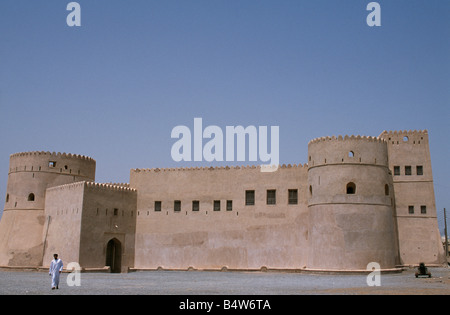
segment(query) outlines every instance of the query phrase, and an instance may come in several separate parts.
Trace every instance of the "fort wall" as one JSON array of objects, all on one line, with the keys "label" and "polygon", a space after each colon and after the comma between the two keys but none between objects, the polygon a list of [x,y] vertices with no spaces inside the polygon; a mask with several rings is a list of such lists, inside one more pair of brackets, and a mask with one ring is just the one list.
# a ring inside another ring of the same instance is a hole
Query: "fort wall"
[{"label": "fort wall", "polygon": [[150,169],[131,169],[129,183],[95,184],[96,161],[86,156],[45,152],[26,152],[11,155],[4,212],[0,225],[0,266],[19,267],[48,267],[54,253],[58,253],[67,262],[76,261],[84,268],[103,268],[109,265],[112,272],[123,272],[129,269],[156,269],[241,270],[290,269],[340,271],[366,270],[368,263],[375,262],[387,271],[399,265],[425,264],[443,264],[445,260],[438,229],[428,137],[427,131],[385,131],[379,137],[345,136],[316,138],[308,143],[307,165],[281,165],[276,172],[262,172],[260,166]]},{"label": "fort wall", "polygon": [[80,264],[86,268],[98,268],[106,266],[107,256],[107,249],[108,243],[112,240],[118,247],[114,249],[120,252],[120,262],[116,261],[116,267],[120,270],[124,271],[134,266],[135,246],[136,220],[137,194],[136,190],[126,187],[107,184],[101,184],[90,182],[86,182],[84,192],[82,222],[80,244]]},{"label": "fort wall", "polygon": [[385,131],[379,136],[387,142],[389,161],[389,167],[393,176],[393,182],[395,194],[395,206],[400,252],[401,265],[417,264],[419,262],[425,262],[431,264],[441,264],[445,262],[444,251],[440,243],[440,237],[437,222],[437,213],[435,201],[434,187],[431,163],[428,132],[424,130],[408,131]]},{"label": "fort wall", "polygon": [[89,182],[80,182],[47,189],[46,201],[47,205],[45,213],[47,218],[50,218],[48,228],[44,230],[44,237],[47,241],[45,247],[44,266],[48,267],[54,253],[57,253],[67,261],[75,261],[85,268],[101,268],[105,266],[108,242],[113,239],[117,240],[121,245],[121,266],[126,270],[134,266],[134,244],[136,221],[136,191],[127,187]]},{"label": "fort wall", "polygon": [[0,225],[0,265],[7,266],[40,266],[42,262],[42,254],[43,250],[42,235],[46,219],[44,214],[45,204],[45,192],[48,188],[88,179],[95,180],[95,160],[85,156],[62,153],[38,152],[24,152],[11,155],[6,195],[3,216]]},{"label": "fort wall", "polygon": [[43,261],[42,265],[48,268],[53,257],[52,255],[56,253],[67,262],[80,262],[80,248],[82,213],[83,209],[84,187],[84,181],[75,183],[63,185],[47,189],[46,192],[45,224],[42,233],[42,239],[44,244]]},{"label": "fort wall", "polygon": [[364,270],[370,262],[377,262],[382,269],[393,269],[397,263],[398,253],[392,204],[394,199],[392,188],[392,180],[388,166],[387,144],[383,139],[370,137],[346,136],[344,137],[330,137],[317,139],[310,142],[308,148],[310,163],[308,171],[308,185],[309,231],[310,235],[308,268],[312,269],[339,270]]},{"label": "fort wall", "polygon": [[[136,234],[136,255],[135,266],[139,269],[156,269],[160,267],[170,269],[229,269],[258,269],[262,268],[287,269],[303,268],[306,264],[308,234],[307,229],[308,215],[306,205],[306,184],[307,166],[282,165],[275,173],[262,173],[259,167],[208,168],[131,170],[130,186],[138,190],[138,212]],[[275,200],[267,200],[267,190],[274,191]],[[248,192],[254,192],[254,200],[248,200]],[[289,200],[289,189],[292,197],[296,194],[295,204],[293,199]],[[179,202],[180,208],[175,209],[175,202]]]}]

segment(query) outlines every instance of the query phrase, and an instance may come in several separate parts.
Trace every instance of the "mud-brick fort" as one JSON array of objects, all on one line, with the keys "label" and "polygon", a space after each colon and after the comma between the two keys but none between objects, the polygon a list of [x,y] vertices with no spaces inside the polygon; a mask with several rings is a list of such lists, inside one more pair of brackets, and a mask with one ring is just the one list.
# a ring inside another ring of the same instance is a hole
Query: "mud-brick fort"
[{"label": "mud-brick fort", "polygon": [[383,270],[393,270],[404,265],[416,265],[421,262],[431,265],[445,264],[445,258],[438,229],[428,137],[427,131],[385,131],[378,137],[354,136],[317,138],[309,142],[307,164],[280,166],[276,172],[262,172],[258,166],[154,169],[131,169],[129,184],[103,184],[95,182],[96,161],[91,158],[79,155],[44,152],[26,152],[11,155],[4,210],[0,225],[0,266],[10,268],[47,267],[56,252],[66,262],[77,262],[85,269],[105,269],[114,272],[163,269],[186,270],[290,270],[363,271],[370,262],[377,262]]}]

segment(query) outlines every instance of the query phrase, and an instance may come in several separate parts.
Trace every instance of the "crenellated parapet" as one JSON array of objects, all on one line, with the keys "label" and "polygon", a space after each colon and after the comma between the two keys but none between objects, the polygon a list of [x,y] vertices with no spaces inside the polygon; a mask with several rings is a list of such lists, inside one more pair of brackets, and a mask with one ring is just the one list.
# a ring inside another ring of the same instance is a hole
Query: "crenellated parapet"
[{"label": "crenellated parapet", "polygon": [[379,136],[384,139],[390,145],[395,145],[410,144],[415,145],[428,144],[428,130],[405,130],[401,131],[383,131]]},{"label": "crenellated parapet", "polygon": [[59,158],[78,159],[90,161],[95,161],[94,159],[88,156],[69,153],[54,152],[44,151],[31,151],[29,152],[25,152],[15,153],[10,155],[10,158],[22,157],[26,157],[33,156],[31,157],[41,156],[45,156],[49,158]]},{"label": "crenellated parapet", "polygon": [[59,191],[76,189],[85,186],[83,187],[88,188],[91,190],[107,190],[112,191],[133,192],[137,192],[137,190],[129,187],[129,186],[111,184],[105,183],[99,183],[86,181],[82,181],[80,182],[72,183],[58,186],[49,188],[48,187],[47,191]]},{"label": "crenellated parapet", "polygon": [[123,192],[130,192],[135,193],[138,191],[135,189],[131,188],[128,186],[123,186],[111,184],[102,183],[90,182],[85,182],[85,187],[90,189],[93,190],[103,190]]},{"label": "crenellated parapet", "polygon": [[364,164],[387,165],[388,161],[387,147],[387,143],[384,138],[379,137],[346,135],[346,136],[321,137],[311,140],[308,145],[308,164],[310,168],[323,165],[336,164]]},{"label": "crenellated parapet", "polygon": [[[233,166],[199,167],[174,168],[160,168],[132,169],[131,171],[135,173],[146,172],[152,173],[165,172],[173,172],[206,171],[231,171],[235,170],[246,171],[261,171],[261,166],[257,165],[248,165],[246,166]],[[283,164],[279,165],[278,169],[303,169],[301,168],[307,169],[309,164]]]},{"label": "crenellated parapet", "polygon": [[53,173],[65,175],[79,176],[91,180],[95,180],[95,176],[96,162],[93,158],[83,155],[67,153],[39,151],[33,151],[31,152],[24,152],[12,154],[10,157],[10,162],[9,173],[26,172],[40,172]]},{"label": "crenellated parapet", "polygon": [[371,142],[385,142],[383,141],[385,140],[380,137],[364,136],[356,135],[346,135],[344,136],[341,135],[337,136],[329,136],[316,138],[311,140],[308,144],[308,145],[320,142],[332,141],[336,141],[359,140]]}]

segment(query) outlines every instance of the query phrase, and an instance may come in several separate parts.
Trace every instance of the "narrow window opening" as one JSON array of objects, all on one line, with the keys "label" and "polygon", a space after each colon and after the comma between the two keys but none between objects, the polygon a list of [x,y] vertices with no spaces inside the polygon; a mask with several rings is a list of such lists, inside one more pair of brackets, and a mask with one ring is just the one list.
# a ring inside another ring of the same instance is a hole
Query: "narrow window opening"
[{"label": "narrow window opening", "polygon": [[409,214],[414,214],[414,206],[410,206],[412,205],[408,206],[408,210]]},{"label": "narrow window opening", "polygon": [[221,205],[220,200],[214,200],[213,209],[213,211],[220,211],[220,207]]},{"label": "narrow window opening", "polygon": [[349,157],[351,158],[354,157],[354,152],[353,151],[349,151],[348,156]]},{"label": "narrow window opening", "polygon": [[255,205],[255,191],[253,190],[247,190],[246,192],[245,201],[245,205],[249,206],[250,205]]},{"label": "narrow window opening", "polygon": [[9,194],[7,194],[6,197],[6,202],[9,202]]},{"label": "narrow window opening", "polygon": [[421,208],[421,214],[426,214],[427,212],[426,206],[424,205],[422,205]]},{"label": "narrow window opening", "polygon": [[420,176],[424,175],[423,174],[423,166],[416,166],[416,174]]},{"label": "narrow window opening", "polygon": [[177,212],[181,211],[181,202],[180,200],[176,200],[175,202],[174,200],[174,211]]},{"label": "narrow window opening", "polygon": [[275,205],[276,203],[276,190],[267,190],[267,205]]},{"label": "narrow window opening", "polygon": [[227,204],[226,209],[228,211],[232,211],[233,209],[233,201],[231,200],[227,200]]},{"label": "narrow window opening", "polygon": [[28,201],[35,201],[35,195],[32,193],[31,192],[28,196]]},{"label": "narrow window opening", "polygon": [[394,176],[399,176],[400,174],[400,166],[394,166]]},{"label": "narrow window opening", "polygon": [[197,211],[201,210],[199,208],[199,201],[195,200],[196,201],[192,201],[192,211]]},{"label": "narrow window opening", "polygon": [[114,208],[114,213],[113,211],[115,217],[116,216],[118,215],[118,209],[116,208]]},{"label": "narrow window opening", "polygon": [[412,175],[412,170],[411,166],[405,166],[405,175],[409,175],[408,176]]},{"label": "narrow window opening", "polygon": [[385,195],[388,196],[389,196],[389,186],[387,183],[385,186]]},{"label": "narrow window opening", "polygon": [[162,204],[162,202],[160,201],[155,201],[154,206],[154,211],[157,212],[161,212]]},{"label": "narrow window opening", "polygon": [[298,204],[298,190],[296,189],[289,189],[288,192],[288,204],[292,205],[297,204]]},{"label": "narrow window opening", "polygon": [[352,182],[351,182],[347,184],[346,189],[347,194],[355,194],[356,192],[356,185]]}]

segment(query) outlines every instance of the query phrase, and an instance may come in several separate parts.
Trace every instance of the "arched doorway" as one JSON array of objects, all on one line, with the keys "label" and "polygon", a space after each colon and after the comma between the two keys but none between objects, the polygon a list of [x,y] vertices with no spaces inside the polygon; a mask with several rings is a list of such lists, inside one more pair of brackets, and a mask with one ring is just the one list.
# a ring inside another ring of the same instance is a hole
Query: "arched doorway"
[{"label": "arched doorway", "polygon": [[122,252],[121,245],[120,241],[115,238],[113,238],[107,243],[106,256],[106,266],[110,266],[111,273],[120,273],[121,271],[121,262]]}]

